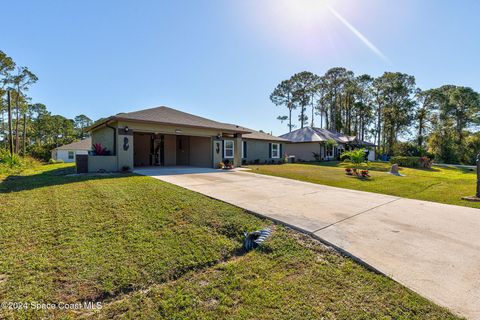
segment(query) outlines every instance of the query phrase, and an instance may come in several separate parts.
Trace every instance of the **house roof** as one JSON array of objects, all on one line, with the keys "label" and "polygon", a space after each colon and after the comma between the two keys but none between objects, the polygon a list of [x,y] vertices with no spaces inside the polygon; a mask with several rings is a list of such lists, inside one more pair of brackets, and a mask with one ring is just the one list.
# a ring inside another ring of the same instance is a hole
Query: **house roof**
[{"label": "house roof", "polygon": [[91,138],[86,138],[86,139],[67,144],[53,149],[56,150],[84,150],[88,151],[92,149],[92,142]]},{"label": "house roof", "polygon": [[243,127],[232,124],[219,122],[194,115],[174,109],[164,106],[157,107],[126,113],[120,113],[114,116],[110,117],[95,125],[89,128],[90,131],[101,125],[109,121],[133,121],[162,124],[184,126],[202,128],[216,129],[239,133],[248,133],[251,131]]},{"label": "house roof", "polygon": [[247,129],[251,131],[251,133],[243,134],[242,137],[243,138],[247,139],[260,140],[276,141],[281,142],[288,142],[288,140],[283,138],[278,137],[264,132],[257,131],[252,129]]},{"label": "house roof", "polygon": [[280,136],[280,137],[296,143],[305,142],[325,142],[331,139],[338,143],[345,144],[361,144],[367,146],[376,146],[370,142],[359,140],[354,136],[350,136],[337,132],[337,131],[320,128],[310,127],[305,127],[291,132]]}]

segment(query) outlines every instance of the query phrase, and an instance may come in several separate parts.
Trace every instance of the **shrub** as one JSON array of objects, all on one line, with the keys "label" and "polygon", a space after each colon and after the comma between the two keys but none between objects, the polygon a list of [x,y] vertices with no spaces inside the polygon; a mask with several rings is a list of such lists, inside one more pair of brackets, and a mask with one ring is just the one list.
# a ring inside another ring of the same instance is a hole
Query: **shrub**
[{"label": "shrub", "polygon": [[219,170],[220,169],[222,169],[226,166],[225,165],[223,162],[219,162],[217,166]]},{"label": "shrub", "polygon": [[18,167],[22,165],[22,161],[19,155],[15,154],[16,153],[10,154],[11,153],[7,150],[3,150],[0,154],[0,162],[11,168],[16,167]]},{"label": "shrub", "polygon": [[353,173],[352,174],[352,169],[350,168],[345,168],[345,171],[347,175],[352,175]]},{"label": "shrub", "polygon": [[312,152],[313,156],[316,162],[317,161],[321,161],[321,158],[320,153],[314,152]]},{"label": "shrub", "polygon": [[98,143],[93,145],[94,154],[97,155],[107,155],[109,152],[108,153],[107,148],[102,146],[102,144]]},{"label": "shrub", "polygon": [[431,161],[428,157],[398,156],[397,156],[390,159],[390,163],[394,164],[398,164],[399,166],[406,167],[416,168],[421,167],[430,168],[431,166]]},{"label": "shrub", "polygon": [[349,159],[350,161],[354,166],[354,167],[358,167],[364,163],[366,163],[365,158],[365,151],[362,149],[355,149],[355,150],[344,152],[341,156],[342,159]]}]

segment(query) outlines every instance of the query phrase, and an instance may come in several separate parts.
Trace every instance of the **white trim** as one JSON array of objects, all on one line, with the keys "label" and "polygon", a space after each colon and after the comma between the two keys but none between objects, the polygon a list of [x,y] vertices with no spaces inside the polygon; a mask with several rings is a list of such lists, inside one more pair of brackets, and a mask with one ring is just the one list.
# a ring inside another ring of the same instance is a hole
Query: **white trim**
[{"label": "white trim", "polygon": [[[272,159],[276,159],[280,158],[280,143],[271,143],[271,157]],[[278,155],[274,156],[274,145],[277,146],[277,151],[276,149],[277,154]]]},{"label": "white trim", "polygon": [[[224,140],[224,158],[229,159],[233,159],[234,157],[235,152],[234,151],[235,145],[233,140]],[[232,144],[231,148],[229,148],[228,149],[232,151],[232,155],[231,156],[227,156],[227,141],[228,142]]]}]

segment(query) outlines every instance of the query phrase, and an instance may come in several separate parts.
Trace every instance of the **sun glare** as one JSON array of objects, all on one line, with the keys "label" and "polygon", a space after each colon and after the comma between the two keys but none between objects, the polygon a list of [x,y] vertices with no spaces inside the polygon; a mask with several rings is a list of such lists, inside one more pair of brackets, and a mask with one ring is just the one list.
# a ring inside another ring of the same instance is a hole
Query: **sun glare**
[{"label": "sun glare", "polygon": [[[389,62],[387,58],[373,42],[347,19],[339,10],[335,9],[334,2],[327,0],[261,0],[248,7],[249,16],[255,18],[256,33],[260,29],[267,34],[268,38],[280,44],[288,50],[319,52],[329,51],[338,53],[338,47],[344,47],[349,37],[362,42],[368,49],[384,61]],[[352,12],[361,12],[357,2],[352,2],[348,9]]]}]

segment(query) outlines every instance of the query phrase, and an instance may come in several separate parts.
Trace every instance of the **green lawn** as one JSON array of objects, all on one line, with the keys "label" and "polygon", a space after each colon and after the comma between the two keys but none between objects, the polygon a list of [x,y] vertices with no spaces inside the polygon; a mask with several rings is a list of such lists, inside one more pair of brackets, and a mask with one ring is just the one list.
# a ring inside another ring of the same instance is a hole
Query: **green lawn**
[{"label": "green lawn", "polygon": [[276,165],[249,166],[253,172],[263,174],[288,178],[337,187],[385,194],[403,197],[478,208],[480,208],[480,203],[466,201],[461,199],[464,196],[475,195],[476,173],[467,169],[462,169],[451,167],[443,167],[435,166],[431,169],[400,168],[400,172],[406,176],[400,177],[387,174],[392,164],[379,162],[370,162],[368,166],[371,178],[363,180],[356,177],[346,175],[344,169],[351,166],[351,164],[338,162],[322,162],[318,163],[311,163]]},{"label": "green lawn", "polygon": [[309,318],[360,319],[454,319],[453,315],[388,278],[374,273],[304,236],[279,226],[275,227],[273,235],[260,250],[244,253],[241,249],[243,232],[271,225],[269,221],[255,217],[238,208],[151,178],[133,175],[71,176],[72,166],[56,164],[32,168],[18,176],[0,177],[0,301],[52,303],[102,302],[103,308],[97,311],[80,310],[74,311],[0,310],[0,318],[30,319],[39,318],[73,319],[79,317],[137,319],[167,318],[172,319],[305,319]]}]

